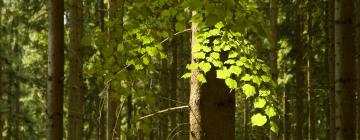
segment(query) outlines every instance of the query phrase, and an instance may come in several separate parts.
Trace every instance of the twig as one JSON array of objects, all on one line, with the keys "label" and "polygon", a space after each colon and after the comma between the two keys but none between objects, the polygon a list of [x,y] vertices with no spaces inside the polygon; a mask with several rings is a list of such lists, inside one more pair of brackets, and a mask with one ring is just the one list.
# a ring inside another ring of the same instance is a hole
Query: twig
[{"label": "twig", "polygon": [[188,109],[190,107],[187,105],[183,106],[181,106],[170,108],[169,108],[162,110],[159,111],[145,116],[139,118],[138,121],[151,117],[152,117],[159,114],[166,113],[173,111],[180,110]]},{"label": "twig", "polygon": [[[189,31],[191,31],[191,28],[187,29],[186,29],[182,31],[178,32],[172,35],[174,35],[175,36],[182,33]],[[169,37],[160,42],[160,44],[162,44],[168,40],[169,40]]]}]

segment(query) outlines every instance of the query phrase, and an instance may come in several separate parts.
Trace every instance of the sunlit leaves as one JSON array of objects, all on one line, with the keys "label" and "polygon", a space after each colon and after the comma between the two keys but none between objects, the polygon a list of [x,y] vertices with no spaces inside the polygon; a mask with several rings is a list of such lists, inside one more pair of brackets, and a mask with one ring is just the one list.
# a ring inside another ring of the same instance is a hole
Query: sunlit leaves
[{"label": "sunlit leaves", "polygon": [[270,106],[267,106],[265,110],[266,115],[270,118],[276,115],[276,111],[274,107]]},{"label": "sunlit leaves", "polygon": [[231,74],[230,71],[227,70],[227,69],[224,69],[220,70],[216,70],[216,74],[218,79],[225,79],[229,78]]},{"label": "sunlit leaves", "polygon": [[197,78],[198,81],[202,83],[206,83],[207,82],[205,76],[201,73],[199,73],[196,78]]},{"label": "sunlit leaves", "polygon": [[257,98],[256,100],[255,98],[254,107],[255,108],[264,108],[266,104],[266,100],[262,98]]},{"label": "sunlit leaves", "polygon": [[259,113],[256,114],[251,117],[251,122],[253,126],[264,126],[262,125],[266,124],[267,120],[266,116],[263,115]]},{"label": "sunlit leaves", "polygon": [[275,133],[278,133],[279,128],[278,127],[278,126],[275,122],[271,121],[270,124],[270,130]]},{"label": "sunlit leaves", "polygon": [[256,94],[255,87],[249,84],[244,84],[242,87],[242,89],[244,93],[246,95],[246,99],[247,98],[254,96]]},{"label": "sunlit leaves", "polygon": [[237,82],[234,80],[230,78],[227,78],[225,81],[226,85],[230,88],[232,89],[236,89],[237,87]]},{"label": "sunlit leaves", "polygon": [[191,73],[186,73],[180,78],[185,78],[183,79],[190,78],[191,77]]}]

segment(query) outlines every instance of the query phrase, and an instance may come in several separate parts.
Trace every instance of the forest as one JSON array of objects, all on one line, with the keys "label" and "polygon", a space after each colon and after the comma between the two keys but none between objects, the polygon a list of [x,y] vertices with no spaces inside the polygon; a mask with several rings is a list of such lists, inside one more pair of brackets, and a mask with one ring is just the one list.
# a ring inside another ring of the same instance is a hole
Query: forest
[{"label": "forest", "polygon": [[193,140],[360,140],[360,0],[0,0],[0,140]]}]

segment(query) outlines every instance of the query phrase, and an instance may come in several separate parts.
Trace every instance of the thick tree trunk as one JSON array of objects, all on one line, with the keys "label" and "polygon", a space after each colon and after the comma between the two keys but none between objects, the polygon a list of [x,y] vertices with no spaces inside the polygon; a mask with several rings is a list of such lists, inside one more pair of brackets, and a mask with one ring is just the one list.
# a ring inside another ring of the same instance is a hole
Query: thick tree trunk
[{"label": "thick tree trunk", "polygon": [[355,70],[355,58],[354,32],[353,8],[354,4],[354,0],[336,0],[335,3],[335,87],[336,95],[335,93],[336,111],[336,140],[354,140],[356,137],[355,132],[356,126],[353,121],[356,120],[355,111],[355,91],[356,87]]},{"label": "thick tree trunk", "polygon": [[46,136],[48,140],[63,140],[63,98],[64,66],[64,18],[63,20],[64,14],[64,0],[48,0],[49,12],[49,22],[48,45],[48,71],[47,94],[47,131]]},{"label": "thick tree trunk", "polygon": [[[216,71],[213,69],[209,71],[206,75],[207,83],[201,85],[197,79],[197,75],[199,74],[199,70],[195,69],[190,72],[192,73],[191,80],[191,89],[189,105],[190,113],[190,140],[235,140],[235,95],[225,84],[224,80],[218,79],[216,77]],[[192,28],[192,48],[196,42],[195,34],[197,30],[197,26],[196,23],[193,23]],[[192,58],[192,63],[195,63],[194,55],[195,53],[193,51]]]},{"label": "thick tree trunk", "polygon": [[70,18],[69,16],[70,32],[69,55],[69,72],[68,85],[69,83],[68,90],[69,94],[68,105],[69,109],[68,110],[68,140],[78,140],[83,138],[83,125],[84,103],[84,89],[82,72],[83,68],[83,51],[84,49],[81,42],[83,35],[83,13],[82,8],[83,10],[82,0],[70,0]]}]

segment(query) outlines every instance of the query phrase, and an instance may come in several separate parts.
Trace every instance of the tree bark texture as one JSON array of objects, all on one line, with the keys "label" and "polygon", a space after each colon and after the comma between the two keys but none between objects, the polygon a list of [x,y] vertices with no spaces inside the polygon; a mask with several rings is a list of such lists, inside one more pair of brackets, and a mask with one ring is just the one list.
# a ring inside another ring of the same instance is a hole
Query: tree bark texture
[{"label": "tree bark texture", "polygon": [[64,18],[63,20],[64,14],[64,0],[48,0],[49,13],[48,16],[49,20],[48,43],[48,70],[47,93],[47,129],[46,136],[48,140],[63,140],[63,103],[64,81]]},{"label": "tree bark texture", "polygon": [[355,57],[354,32],[354,27],[353,12],[354,0],[335,0],[335,88],[336,118],[336,140],[352,140],[356,138],[355,132],[356,126],[352,121],[356,120],[355,115],[355,91],[356,87],[355,70]]}]

